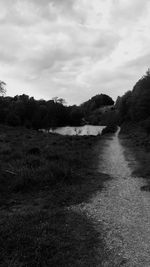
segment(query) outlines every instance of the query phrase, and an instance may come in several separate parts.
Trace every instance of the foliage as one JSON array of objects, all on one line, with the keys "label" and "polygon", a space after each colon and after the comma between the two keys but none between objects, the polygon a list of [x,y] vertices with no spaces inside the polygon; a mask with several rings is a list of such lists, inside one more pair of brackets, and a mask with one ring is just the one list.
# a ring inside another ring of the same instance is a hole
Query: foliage
[{"label": "foliage", "polygon": [[144,76],[136,83],[132,91],[129,91],[122,96],[123,97],[118,98],[116,103],[116,107],[119,111],[120,119],[121,122],[129,122],[127,121],[135,122],[139,122],[147,120],[150,116],[150,74],[149,69]]},{"label": "foliage", "polygon": [[[90,124],[94,125],[98,125],[103,123],[104,113],[102,109],[108,107],[108,109],[111,109],[112,105],[113,107],[114,101],[109,96],[102,94],[100,94],[93,97],[89,100],[85,102],[80,106],[84,116],[85,121],[86,121]],[[108,117],[111,117],[111,113],[110,116]]]},{"label": "foliage", "polygon": [[0,94],[4,95],[6,92],[6,87],[5,89],[6,83],[0,80]]},{"label": "foliage", "polygon": [[47,101],[43,100],[35,100],[34,98],[24,94],[22,95],[18,95],[14,97],[6,97],[0,96],[0,123],[4,123],[13,126],[24,126],[28,128],[38,129],[42,128],[46,128],[62,126],[69,125],[80,125],[83,117],[81,110],[75,106],[70,107],[64,106],[64,100],[60,99],[51,100]]},{"label": "foliage", "polygon": [[71,126],[77,126],[82,124],[88,122],[92,124],[99,124],[100,120],[99,112],[95,113],[98,108],[109,105],[114,103],[110,97],[106,95],[98,95],[94,97],[90,100],[86,102],[79,106],[74,105],[72,106],[66,106],[65,103],[66,103],[64,99],[56,97],[51,100],[46,101],[44,100],[35,100],[34,98],[24,94],[22,95],[18,95],[14,97],[8,97],[0,96],[0,123],[4,123],[13,126],[24,126],[28,128],[37,129],[44,129],[56,127],[66,126],[70,125]]},{"label": "foliage", "polygon": [[99,108],[104,106],[113,105],[114,103],[114,101],[108,96],[104,94],[101,94],[97,95],[93,97],[89,100],[87,101],[82,104],[81,105],[81,106],[83,110],[85,115],[88,115],[90,112],[95,110]]},{"label": "foliage", "polygon": [[109,124],[107,127],[102,130],[102,135],[113,133],[115,133],[117,130],[117,125],[115,124]]}]

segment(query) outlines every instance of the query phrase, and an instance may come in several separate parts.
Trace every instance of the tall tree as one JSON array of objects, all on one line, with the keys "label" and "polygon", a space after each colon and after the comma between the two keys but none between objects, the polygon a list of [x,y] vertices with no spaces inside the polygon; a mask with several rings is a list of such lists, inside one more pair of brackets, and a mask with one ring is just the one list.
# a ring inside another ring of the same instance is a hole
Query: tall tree
[{"label": "tall tree", "polygon": [[0,80],[0,94],[3,95],[6,93],[6,83]]}]

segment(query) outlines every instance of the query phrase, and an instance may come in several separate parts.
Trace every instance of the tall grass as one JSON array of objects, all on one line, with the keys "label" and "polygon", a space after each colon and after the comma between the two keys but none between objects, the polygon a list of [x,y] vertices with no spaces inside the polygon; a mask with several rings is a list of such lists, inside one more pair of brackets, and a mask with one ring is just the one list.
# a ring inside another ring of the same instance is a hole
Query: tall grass
[{"label": "tall grass", "polygon": [[[66,209],[66,207],[87,201],[95,191],[100,190],[107,176],[100,174],[96,171],[96,145],[100,137],[68,137],[50,134],[45,134],[18,128],[12,128],[0,126],[0,191],[1,195],[0,200],[0,243],[2,244],[0,248],[0,267],[22,267],[75,266],[95,266],[101,263],[104,254],[104,245],[99,235],[95,230],[92,221],[83,214],[78,214],[70,210]],[[101,253],[96,254],[98,245]]]}]

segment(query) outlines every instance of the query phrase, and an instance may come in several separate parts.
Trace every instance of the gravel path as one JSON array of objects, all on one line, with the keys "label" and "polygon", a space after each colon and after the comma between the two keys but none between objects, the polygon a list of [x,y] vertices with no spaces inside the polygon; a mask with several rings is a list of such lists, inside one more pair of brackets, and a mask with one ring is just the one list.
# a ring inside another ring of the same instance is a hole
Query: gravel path
[{"label": "gravel path", "polygon": [[134,163],[134,159],[132,155],[130,155],[131,162],[127,162],[124,155],[124,149],[118,137],[118,131],[114,136],[105,140],[103,152],[100,156],[99,163],[100,161],[99,171],[108,174],[113,178],[105,183],[105,187],[101,192],[97,192],[88,204],[82,205],[82,209],[80,206],[80,210],[85,211],[89,217],[94,219],[96,230],[101,232],[101,225],[103,225],[104,240],[106,245],[106,255],[103,263],[95,266],[108,267],[117,267],[121,266],[130,267],[150,267],[150,193],[141,191],[140,187],[144,185],[144,180],[132,176],[132,172],[129,166]]}]

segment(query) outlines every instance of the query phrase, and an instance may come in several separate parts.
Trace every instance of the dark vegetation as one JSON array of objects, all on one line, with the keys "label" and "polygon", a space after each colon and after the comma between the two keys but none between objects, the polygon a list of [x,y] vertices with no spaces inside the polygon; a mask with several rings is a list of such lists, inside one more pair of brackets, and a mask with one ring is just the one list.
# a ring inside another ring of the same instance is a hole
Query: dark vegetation
[{"label": "dark vegetation", "polygon": [[146,178],[148,182],[147,187],[146,185],[145,190],[150,190],[150,163],[149,165],[150,159],[150,70],[148,70],[144,76],[136,83],[132,91],[125,93],[123,97],[119,97],[116,104],[116,107],[119,113],[119,122],[121,125],[121,133],[124,137],[124,141],[125,145],[130,147],[133,151],[134,154],[137,161],[137,165],[135,167],[134,175]]},{"label": "dark vegetation", "polygon": [[148,70],[144,76],[136,83],[132,91],[129,91],[126,93],[121,97],[119,97],[115,105],[118,111],[119,117],[119,121],[122,127],[121,128],[121,133],[124,133],[129,135],[129,137],[133,137],[136,145],[140,145],[145,146],[148,150],[149,148],[150,130],[150,70]]},{"label": "dark vegetation", "polygon": [[[89,100],[83,103],[80,107],[83,113],[85,121],[88,121],[90,125],[91,124],[96,125],[103,124],[107,113],[107,118],[108,116],[108,111],[112,111],[114,103],[114,101],[109,96],[102,94],[101,94],[93,97]],[[105,107],[105,111],[104,109]],[[108,121],[108,118],[107,119]]]},{"label": "dark vegetation", "polygon": [[69,125],[72,126],[76,126],[81,125],[86,123],[95,124],[101,124],[102,117],[102,113],[99,109],[105,106],[109,105],[113,105],[113,100],[109,96],[101,94],[94,97],[90,100],[86,102],[79,106],[74,105],[72,106],[66,106],[65,101],[61,98],[56,97],[51,100],[47,101],[43,100],[36,100],[32,97],[23,94],[23,95],[12,97],[8,97],[0,96],[0,123],[12,126],[22,126],[33,129],[43,129],[41,128],[47,129],[53,127],[57,127]]},{"label": "dark vegetation", "polygon": [[92,195],[103,187],[103,183],[108,177],[104,174],[98,173],[97,169],[100,137],[93,137],[87,136],[83,137],[75,136],[73,137],[42,133],[24,128],[12,127],[1,125],[0,128],[0,229],[0,240],[1,244],[0,253],[0,266],[24,267],[51,266],[96,266],[102,262],[105,254],[104,247],[100,232],[98,234],[94,228],[92,220],[87,217],[86,214],[77,212],[72,208],[75,205],[88,202]]},{"label": "dark vegetation", "polygon": [[102,130],[102,135],[114,133],[117,131],[117,125],[115,124],[109,124],[107,127]]},{"label": "dark vegetation", "polygon": [[12,126],[23,126],[29,128],[35,129],[55,127],[61,126],[68,125],[80,124],[82,120],[82,114],[77,106],[68,107],[64,105],[62,99],[55,98],[55,99],[47,101],[43,100],[36,100],[32,97],[25,95],[19,95],[21,96],[9,97],[3,97],[5,96],[0,97],[0,111],[1,109],[0,118],[0,123],[6,124]]},{"label": "dark vegetation", "polygon": [[122,97],[118,97],[117,102],[116,100],[115,108],[117,109],[118,115],[118,120],[122,127],[122,133],[127,133],[127,131],[130,135],[133,133],[135,139],[136,139],[141,136],[142,137],[141,139],[143,143],[143,134],[145,139],[149,138],[150,132],[150,70],[148,70],[144,76],[136,83],[132,91],[129,91],[125,93]]},{"label": "dark vegetation", "polygon": [[120,117],[119,116],[120,122],[121,123],[129,123],[127,122],[135,123],[142,127],[146,132],[148,135],[150,132],[150,71],[148,70],[144,76],[136,83],[132,91],[129,91],[125,93],[122,97],[118,97],[116,104],[116,108],[118,109]]},{"label": "dark vegetation", "polygon": [[99,138],[87,136],[83,137],[77,136],[63,136],[52,134],[45,134],[38,132],[28,130],[24,128],[13,128],[1,126],[0,129],[0,144],[1,176],[0,193],[27,192],[40,190],[46,188],[52,188],[56,186],[63,185],[81,184],[83,180],[82,177],[82,171],[85,171],[88,163],[88,156],[83,154],[86,149],[92,150],[92,146]]}]

